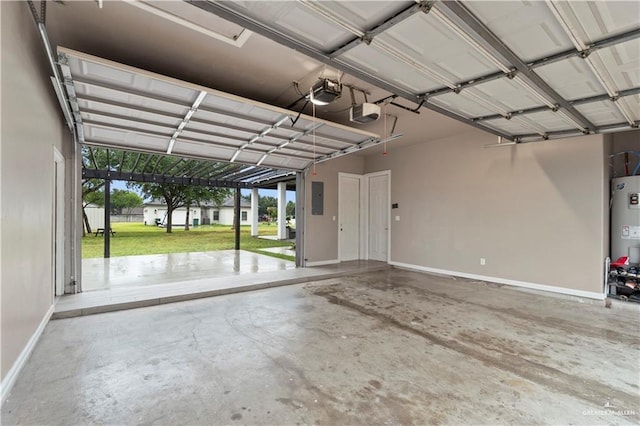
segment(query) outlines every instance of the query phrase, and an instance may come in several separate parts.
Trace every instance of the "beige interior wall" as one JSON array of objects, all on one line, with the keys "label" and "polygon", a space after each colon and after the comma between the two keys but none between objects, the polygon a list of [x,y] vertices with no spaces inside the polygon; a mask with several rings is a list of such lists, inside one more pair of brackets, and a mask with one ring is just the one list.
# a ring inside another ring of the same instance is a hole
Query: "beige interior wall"
[{"label": "beige interior wall", "polygon": [[[313,175],[313,168],[305,174],[305,211],[308,212],[305,217],[305,248],[304,255],[307,262],[333,261],[338,259],[338,227],[337,223],[338,209],[338,174],[341,172],[357,174],[362,174],[364,169],[364,158],[356,156],[344,156],[316,165],[316,176]],[[324,182],[324,215],[311,215],[311,184],[314,180]]]},{"label": "beige interior wall", "polygon": [[[1,254],[1,376],[3,380],[47,313],[53,302],[52,249],[53,145],[64,154],[69,152],[59,105],[56,99],[48,76],[49,72],[43,48],[26,2],[1,2],[0,4],[1,24],[1,142],[0,146],[1,166],[0,190],[1,198],[0,214]],[[66,167],[71,167],[71,162],[67,161]]]},{"label": "beige interior wall", "polygon": [[[483,145],[497,142],[494,136],[472,130],[466,134],[395,149],[391,145],[387,156],[374,155],[365,158],[365,173],[391,169],[391,203],[399,203],[399,208],[392,210],[392,218],[400,215],[400,221],[391,220],[391,261],[417,266],[591,292],[602,293],[603,260],[605,256],[603,239],[605,186],[603,136],[597,135],[488,149]],[[480,258],[486,258],[486,266],[480,266]]]}]

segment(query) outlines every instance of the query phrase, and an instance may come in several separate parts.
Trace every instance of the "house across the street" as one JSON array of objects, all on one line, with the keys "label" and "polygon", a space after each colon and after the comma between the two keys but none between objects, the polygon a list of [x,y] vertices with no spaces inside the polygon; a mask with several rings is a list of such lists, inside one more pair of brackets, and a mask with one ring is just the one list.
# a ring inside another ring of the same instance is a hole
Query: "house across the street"
[{"label": "house across the street", "polygon": [[[191,225],[207,225],[212,224],[233,225],[234,207],[234,202],[233,197],[228,197],[219,207],[212,202],[206,202],[199,205],[191,206],[190,211],[189,220]],[[166,224],[167,220],[167,206],[163,199],[154,199],[149,202],[144,204],[143,223],[146,225]],[[240,221],[241,225],[250,225],[252,217],[250,201],[243,198],[241,202]],[[174,210],[172,214],[172,226],[184,226],[186,221],[187,211],[184,206]]]}]

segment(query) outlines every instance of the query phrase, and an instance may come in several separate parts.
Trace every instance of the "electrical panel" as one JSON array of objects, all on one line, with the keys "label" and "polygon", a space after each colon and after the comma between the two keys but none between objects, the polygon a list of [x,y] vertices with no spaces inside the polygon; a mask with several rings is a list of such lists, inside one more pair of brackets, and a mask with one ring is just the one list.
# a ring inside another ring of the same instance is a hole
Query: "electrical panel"
[{"label": "electrical panel", "polygon": [[311,195],[312,211],[312,215],[323,215],[324,211],[323,204],[324,206],[324,183],[319,181],[312,181],[311,184],[312,193]]}]

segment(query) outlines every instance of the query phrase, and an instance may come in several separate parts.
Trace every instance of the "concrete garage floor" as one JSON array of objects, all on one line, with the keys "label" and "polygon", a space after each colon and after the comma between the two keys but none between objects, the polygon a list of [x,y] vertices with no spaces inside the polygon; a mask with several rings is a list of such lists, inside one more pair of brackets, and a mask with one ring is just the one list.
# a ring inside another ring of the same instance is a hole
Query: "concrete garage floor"
[{"label": "concrete garage floor", "polygon": [[639,395],[640,318],[638,309],[604,308],[601,302],[585,303],[553,296],[394,269],[265,290],[50,322],[2,410],[2,424],[329,424],[637,424],[640,419]]},{"label": "concrete garage floor", "polygon": [[183,253],[163,255],[119,257],[83,263],[83,287],[103,283],[107,288],[56,297],[53,319],[66,318],[136,308],[240,292],[308,282],[350,275],[356,273],[390,269],[389,265],[384,262],[361,260],[304,268],[296,268],[293,262],[243,251],[218,251],[220,252]]},{"label": "concrete garage floor", "polygon": [[250,273],[260,273],[295,269],[295,263],[242,250],[219,250],[221,251],[161,254],[114,257],[106,259],[102,258],[83,259],[82,266],[83,291],[101,290],[115,288],[136,287],[163,284],[182,281],[189,279],[209,278],[213,276],[222,277],[227,277]]}]

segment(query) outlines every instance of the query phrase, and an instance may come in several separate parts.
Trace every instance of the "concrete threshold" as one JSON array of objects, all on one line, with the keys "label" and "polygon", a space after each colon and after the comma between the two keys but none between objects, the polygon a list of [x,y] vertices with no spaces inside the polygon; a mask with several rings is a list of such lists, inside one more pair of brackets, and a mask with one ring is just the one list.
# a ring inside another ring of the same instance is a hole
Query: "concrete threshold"
[{"label": "concrete threshold", "polygon": [[150,306],[256,290],[349,276],[356,274],[391,269],[390,265],[382,262],[368,261],[356,261],[317,267],[299,268],[290,270],[245,274],[229,277],[198,279],[159,285],[149,285],[142,287],[110,289],[62,296],[57,298],[52,319],[61,319]]}]

